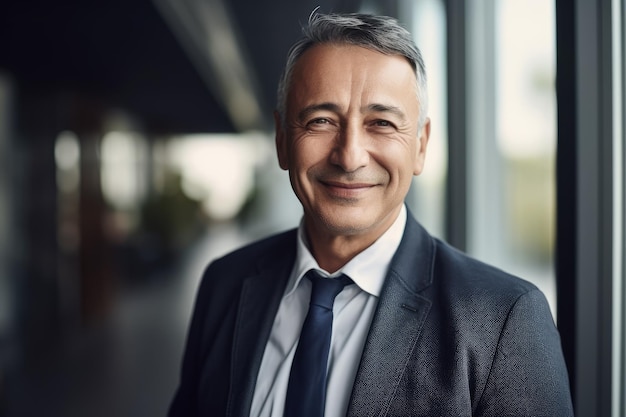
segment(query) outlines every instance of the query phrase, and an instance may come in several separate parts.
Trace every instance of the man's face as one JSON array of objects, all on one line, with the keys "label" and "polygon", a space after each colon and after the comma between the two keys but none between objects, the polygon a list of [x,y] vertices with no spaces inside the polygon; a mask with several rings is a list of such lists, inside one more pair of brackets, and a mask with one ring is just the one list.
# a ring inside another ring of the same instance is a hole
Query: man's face
[{"label": "man's face", "polygon": [[414,175],[422,172],[429,131],[429,120],[418,133],[419,110],[415,74],[405,57],[383,54],[360,47],[345,45],[318,45],[308,50],[300,57],[294,69],[288,94],[284,127],[276,114],[277,148],[280,167],[289,171],[291,184],[304,209],[305,224],[309,233],[336,236],[355,236],[376,239],[392,224],[400,210]]}]

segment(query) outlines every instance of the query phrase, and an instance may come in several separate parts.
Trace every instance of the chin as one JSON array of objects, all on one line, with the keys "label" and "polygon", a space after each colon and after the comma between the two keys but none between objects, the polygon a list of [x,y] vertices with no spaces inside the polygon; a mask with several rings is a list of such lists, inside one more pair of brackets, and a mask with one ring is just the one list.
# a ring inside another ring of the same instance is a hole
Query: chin
[{"label": "chin", "polygon": [[370,221],[369,216],[359,213],[347,213],[339,215],[335,213],[328,216],[325,216],[321,219],[326,229],[331,233],[336,235],[351,236],[366,233],[370,231],[376,227],[376,223],[372,218]]}]

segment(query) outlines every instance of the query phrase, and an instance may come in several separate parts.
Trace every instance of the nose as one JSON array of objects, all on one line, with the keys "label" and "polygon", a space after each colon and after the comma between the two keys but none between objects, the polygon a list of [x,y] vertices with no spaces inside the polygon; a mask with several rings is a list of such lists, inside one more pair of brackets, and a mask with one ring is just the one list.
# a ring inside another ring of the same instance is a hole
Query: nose
[{"label": "nose", "polygon": [[366,146],[367,139],[365,133],[354,127],[347,126],[338,133],[332,150],[330,156],[330,162],[334,165],[341,167],[344,172],[353,172],[367,165],[369,161],[369,153]]}]

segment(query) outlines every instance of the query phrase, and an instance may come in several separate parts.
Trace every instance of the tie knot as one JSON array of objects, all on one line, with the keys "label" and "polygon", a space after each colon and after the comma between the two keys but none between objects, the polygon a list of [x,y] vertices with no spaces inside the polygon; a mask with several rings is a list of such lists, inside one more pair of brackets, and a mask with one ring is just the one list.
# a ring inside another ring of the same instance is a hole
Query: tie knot
[{"label": "tie knot", "polygon": [[332,310],[335,297],[342,291],[345,286],[351,284],[352,280],[345,274],[335,278],[326,278],[322,276],[315,270],[311,270],[307,272],[306,277],[312,282],[311,305],[316,305],[329,310]]}]

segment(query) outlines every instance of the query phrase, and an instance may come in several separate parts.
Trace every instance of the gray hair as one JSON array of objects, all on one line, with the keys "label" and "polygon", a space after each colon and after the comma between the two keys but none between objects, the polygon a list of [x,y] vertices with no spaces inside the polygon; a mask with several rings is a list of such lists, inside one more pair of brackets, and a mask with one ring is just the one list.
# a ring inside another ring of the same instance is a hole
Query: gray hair
[{"label": "gray hair", "polygon": [[319,14],[314,11],[309,18],[308,25],[302,28],[303,37],[292,46],[288,54],[285,69],[279,82],[277,96],[277,109],[284,125],[286,116],[287,96],[294,67],[299,58],[312,46],[320,44],[342,44],[358,46],[389,55],[399,55],[405,57],[413,69],[417,80],[417,96],[420,113],[418,124],[419,129],[423,126],[426,118],[428,105],[426,73],[422,55],[412,39],[411,34],[394,19],[390,17],[355,13],[349,14]]}]

